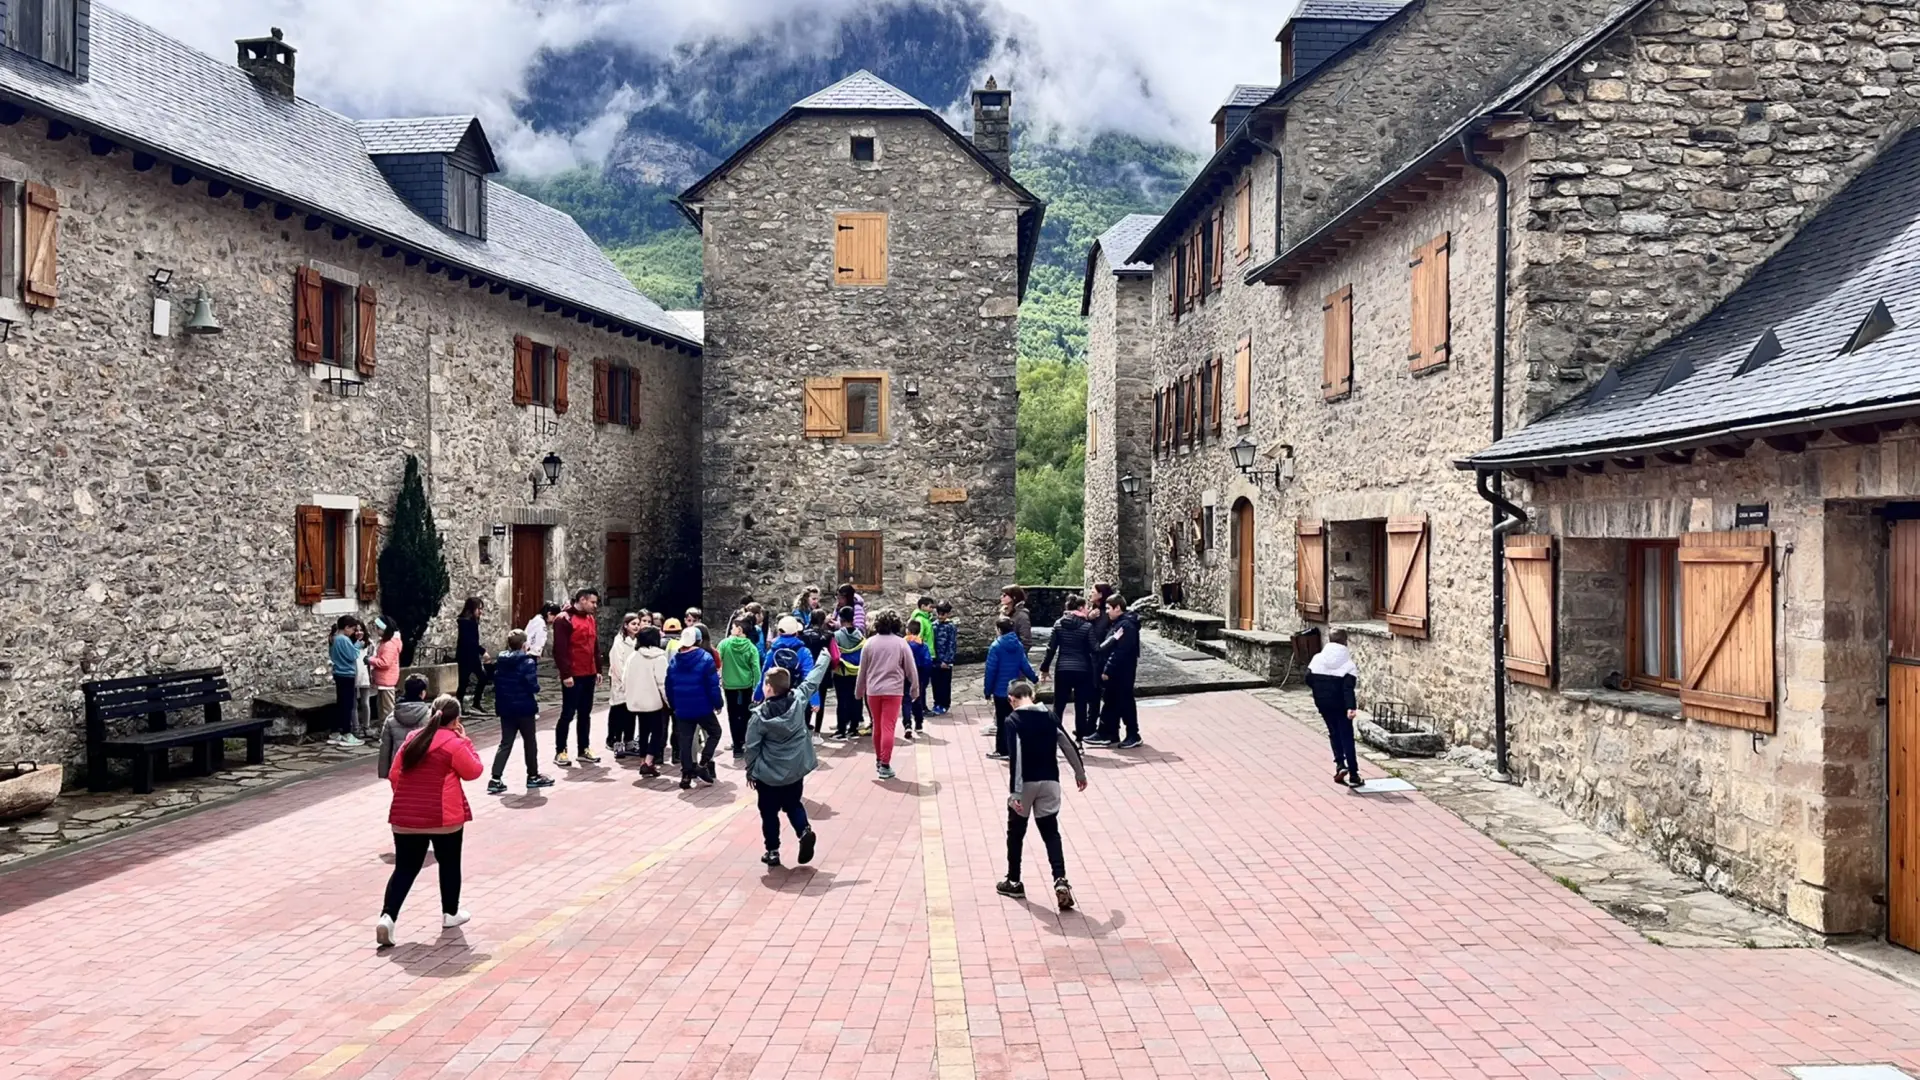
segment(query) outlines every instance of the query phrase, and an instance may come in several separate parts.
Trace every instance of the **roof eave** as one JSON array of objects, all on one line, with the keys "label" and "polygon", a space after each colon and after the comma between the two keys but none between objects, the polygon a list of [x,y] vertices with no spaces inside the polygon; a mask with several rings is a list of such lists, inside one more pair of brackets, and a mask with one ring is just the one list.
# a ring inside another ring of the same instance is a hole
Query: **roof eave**
[{"label": "roof eave", "polygon": [[[1154,263],[1182,232],[1196,206],[1213,199],[1218,178],[1216,172],[1227,167],[1229,160],[1238,155],[1254,156],[1259,151],[1249,126],[1260,108],[1256,107],[1238,124],[1154,227],[1124,259],[1124,263]],[[1247,163],[1240,160],[1231,167],[1236,171]]]}]

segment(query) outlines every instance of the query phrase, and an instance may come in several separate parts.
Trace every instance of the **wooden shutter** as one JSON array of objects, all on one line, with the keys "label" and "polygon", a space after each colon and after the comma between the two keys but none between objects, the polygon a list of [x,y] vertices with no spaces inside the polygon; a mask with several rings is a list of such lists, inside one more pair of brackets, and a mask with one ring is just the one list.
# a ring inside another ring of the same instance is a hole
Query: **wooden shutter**
[{"label": "wooden shutter", "polygon": [[324,308],[324,283],[318,271],[306,266],[296,268],[295,296],[295,327],[294,344],[296,361],[308,364],[319,362],[322,354],[322,321]]},{"label": "wooden shutter", "polygon": [[322,599],[325,577],[326,526],[324,512],[321,507],[312,505],[296,506],[296,526],[295,539],[296,603],[306,605],[316,604]]},{"label": "wooden shutter", "polygon": [[556,415],[564,415],[569,409],[568,384],[568,377],[570,358],[570,350],[563,348],[556,348],[554,367],[553,410]]},{"label": "wooden shutter", "polygon": [[1216,352],[1209,361],[1211,372],[1211,398],[1208,403],[1212,431],[1217,436],[1221,434],[1223,427],[1222,389],[1223,375],[1223,357]]},{"label": "wooden shutter", "polygon": [[609,597],[626,597],[631,595],[631,534],[622,532],[610,532],[606,534],[605,553],[605,586]]},{"label": "wooden shutter", "polygon": [[376,511],[363,508],[359,513],[357,543],[358,569],[358,598],[362,601],[371,603],[378,595],[378,529],[379,517]]},{"label": "wooden shutter", "polygon": [[1296,606],[1302,617],[1312,621],[1324,621],[1327,613],[1326,594],[1326,530],[1324,521],[1299,520],[1296,527]]},{"label": "wooden shutter", "polygon": [[1329,295],[1323,303],[1324,324],[1323,345],[1323,398],[1328,401],[1337,400],[1350,394],[1352,377],[1352,288],[1350,284]]},{"label": "wooden shutter", "polygon": [[1225,233],[1224,229],[1225,215],[1224,209],[1216,209],[1212,219],[1212,269],[1213,285],[1216,291],[1224,285],[1225,246]]},{"label": "wooden shutter", "polygon": [[1382,605],[1389,627],[1395,635],[1424,638],[1428,635],[1428,581],[1429,529],[1427,517],[1423,514],[1415,516],[1389,517],[1386,527],[1386,587]]},{"label": "wooden shutter", "polygon": [[1509,679],[1545,688],[1553,686],[1555,649],[1555,589],[1552,535],[1519,535],[1506,537],[1504,546],[1507,601],[1504,664]]},{"label": "wooden shutter", "polygon": [[838,438],[844,434],[844,401],[842,380],[838,377],[808,378],[804,386],[804,436],[811,438]]},{"label": "wooden shutter", "polygon": [[39,183],[29,181],[26,186],[23,300],[26,305],[42,308],[54,308],[57,298],[57,245],[60,207],[56,189]]},{"label": "wooden shutter", "polygon": [[609,386],[610,364],[603,358],[596,358],[593,362],[593,419],[596,424],[607,424],[610,416]]},{"label": "wooden shutter", "polygon": [[1409,356],[1411,369],[1417,372],[1446,363],[1450,356],[1449,323],[1449,268],[1450,234],[1444,233],[1414,251],[1412,260],[1411,297],[1412,344]]},{"label": "wooden shutter", "polygon": [[1245,260],[1251,253],[1252,235],[1251,181],[1241,182],[1235,195],[1236,231],[1236,259]]},{"label": "wooden shutter", "polygon": [[1184,381],[1185,385],[1186,404],[1185,408],[1187,445],[1191,448],[1196,442],[1200,426],[1198,374],[1186,376]]},{"label": "wooden shutter", "polygon": [[1207,549],[1204,516],[1207,511],[1203,508],[1196,508],[1190,512],[1190,544],[1194,555],[1203,555]]},{"label": "wooden shutter", "polygon": [[1250,335],[1241,338],[1236,350],[1235,359],[1236,386],[1235,407],[1235,419],[1238,426],[1244,427],[1250,423],[1251,401],[1251,340]]},{"label": "wooden shutter", "polygon": [[1771,557],[1773,533],[1761,529],[1721,533],[1689,533],[1681,536],[1678,556],[1680,577],[1683,660],[1680,700],[1687,718],[1771,734],[1774,730],[1774,614]]},{"label": "wooden shutter", "polygon": [[871,212],[835,214],[835,259],[834,284],[868,286],[885,285],[888,273],[887,214]]},{"label": "wooden shutter", "polygon": [[1157,451],[1163,439],[1164,421],[1164,391],[1156,389],[1154,393],[1154,412],[1152,445]]},{"label": "wooden shutter", "polygon": [[356,336],[355,362],[357,371],[364,376],[373,376],[376,368],[377,293],[370,285],[362,285],[357,289]]},{"label": "wooden shutter", "polygon": [[879,532],[848,532],[840,534],[840,547],[839,570],[842,583],[854,585],[858,589],[876,592],[882,591],[883,585],[881,574],[882,540]]},{"label": "wooden shutter", "polygon": [[1168,290],[1167,299],[1168,311],[1173,324],[1178,325],[1180,315],[1179,298],[1180,281],[1179,272],[1179,258],[1177,248],[1168,258]]},{"label": "wooden shutter", "polygon": [[514,339],[513,369],[512,376],[512,404],[519,406],[531,404],[534,355],[534,349],[532,341],[524,335],[516,335]]}]

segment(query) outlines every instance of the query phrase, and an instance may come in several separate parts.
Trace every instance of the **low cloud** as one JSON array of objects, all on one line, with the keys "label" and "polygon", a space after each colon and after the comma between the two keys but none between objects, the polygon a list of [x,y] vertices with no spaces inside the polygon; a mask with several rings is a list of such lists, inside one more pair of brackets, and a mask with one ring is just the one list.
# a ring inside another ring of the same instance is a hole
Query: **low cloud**
[{"label": "low cloud", "polygon": [[[510,169],[537,174],[604,160],[631,110],[643,104],[643,90],[625,87],[591,109],[598,117],[572,133],[535,132],[514,114],[529,69],[540,53],[609,38],[659,55],[688,42],[824,32],[852,11],[898,0],[804,0],[804,19],[784,0],[394,0],[112,0],[115,6],[216,57],[231,58],[234,40],[280,26],[297,49],[301,95],[360,117],[473,112],[481,117]],[[1209,117],[1235,82],[1270,84],[1278,79],[1278,53],[1272,40],[1292,3],[1270,7],[1233,0],[1054,0],[938,0],[969,5],[993,28],[998,46],[987,68],[1015,87],[1020,117],[1068,140],[1113,130],[1205,149],[1210,146]]]}]

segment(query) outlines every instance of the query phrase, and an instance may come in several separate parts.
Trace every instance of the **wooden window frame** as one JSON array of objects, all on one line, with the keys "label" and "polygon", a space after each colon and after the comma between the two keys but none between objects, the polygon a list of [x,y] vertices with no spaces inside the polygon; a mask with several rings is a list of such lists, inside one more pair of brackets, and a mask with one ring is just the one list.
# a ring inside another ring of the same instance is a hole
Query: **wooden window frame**
[{"label": "wooden window frame", "polygon": [[[7,11],[6,25],[0,29],[5,35],[4,45],[9,49],[71,74],[78,73],[80,53],[79,0],[44,0],[38,5],[41,22],[39,41],[28,43],[16,31],[25,31],[21,24],[30,5],[18,2]],[[67,55],[59,55],[55,45],[63,45]],[[65,27],[64,40],[57,32],[58,27]]]},{"label": "wooden window frame", "polygon": [[1388,580],[1387,519],[1373,519],[1368,522],[1371,553],[1370,614],[1374,620],[1385,621],[1389,613],[1385,603]]},{"label": "wooden window frame", "polygon": [[1225,257],[1225,219],[1226,213],[1225,206],[1216,207],[1211,219],[1211,230],[1213,254],[1211,261],[1212,287],[1214,292],[1224,291]]},{"label": "wooden window frame", "polygon": [[1190,450],[1196,446],[1199,440],[1200,430],[1203,425],[1200,409],[1199,382],[1200,375],[1196,372],[1182,377],[1186,390],[1186,446]]},{"label": "wooden window frame", "polygon": [[[1631,689],[1655,692],[1677,697],[1680,690],[1682,657],[1675,639],[1675,629],[1680,617],[1681,591],[1679,576],[1679,539],[1632,540],[1628,542],[1628,603],[1626,675]],[[1662,609],[1660,613],[1661,654],[1663,661],[1673,661],[1675,669],[1671,677],[1642,671],[1642,619],[1645,612],[1644,592],[1644,551],[1661,550],[1669,553],[1662,561],[1659,600]]]},{"label": "wooden window frame", "polygon": [[[881,443],[888,438],[890,430],[890,373],[883,371],[842,372],[838,377],[841,383],[841,441],[851,443]],[[848,383],[877,383],[878,408],[877,431],[857,433],[850,431],[847,424]]]},{"label": "wooden window frame", "polygon": [[1173,308],[1176,324],[1180,315],[1184,314],[1189,308],[1189,292],[1188,247],[1184,242],[1174,248],[1172,264],[1174,278],[1173,291]]},{"label": "wooden window frame", "polygon": [[532,346],[530,374],[531,380],[531,404],[547,408],[553,408],[556,385],[555,370],[557,364],[558,346],[534,339]]},{"label": "wooden window frame", "polygon": [[1165,406],[1165,393],[1163,389],[1155,389],[1154,394],[1154,413],[1153,418],[1152,441],[1151,445],[1155,454],[1159,453],[1163,439],[1164,412]]},{"label": "wooden window frame", "polygon": [[[890,230],[889,213],[882,211],[837,211],[832,217],[833,267],[831,282],[835,288],[881,288],[888,284],[890,276]],[[857,222],[879,222],[880,235],[879,250],[880,265],[876,274],[862,275],[859,267],[841,267],[840,260],[841,251],[839,239],[842,232],[857,229]]]},{"label": "wooden window frame", "polygon": [[323,527],[323,555],[320,576],[321,583],[320,596],[322,600],[339,600],[348,598],[353,581],[348,574],[349,559],[348,554],[355,515],[354,511],[342,508],[321,507]]},{"label": "wooden window frame", "polygon": [[[838,576],[842,584],[851,584],[858,591],[877,594],[884,592],[884,540],[880,531],[844,531],[838,534]],[[873,544],[872,581],[853,581],[853,561],[849,544],[862,540],[871,540]]]}]

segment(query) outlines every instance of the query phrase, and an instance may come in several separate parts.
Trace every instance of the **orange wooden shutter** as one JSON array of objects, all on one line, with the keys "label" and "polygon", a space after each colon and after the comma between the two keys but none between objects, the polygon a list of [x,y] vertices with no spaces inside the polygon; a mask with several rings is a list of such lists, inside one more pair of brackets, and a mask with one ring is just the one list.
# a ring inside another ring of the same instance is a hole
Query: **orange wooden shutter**
[{"label": "orange wooden shutter", "polygon": [[325,580],[325,516],[321,507],[312,505],[296,506],[295,559],[295,579],[296,603],[306,605],[318,603],[322,598]]},{"label": "orange wooden shutter", "polygon": [[1348,285],[1328,296],[1323,304],[1324,321],[1323,350],[1323,398],[1330,401],[1344,397],[1351,392],[1351,368],[1352,287]]},{"label": "orange wooden shutter", "polygon": [[357,371],[364,376],[373,376],[376,368],[376,353],[377,293],[370,285],[360,285],[357,291],[356,344],[355,362]]},{"label": "orange wooden shutter", "polygon": [[836,377],[806,379],[804,390],[805,419],[804,436],[811,438],[838,438],[844,434],[844,401],[842,380]]},{"label": "orange wooden shutter", "polygon": [[1225,213],[1224,209],[1217,209],[1212,218],[1212,282],[1216,291],[1223,286],[1224,280],[1225,248],[1225,234],[1224,229]]},{"label": "orange wooden shutter", "polygon": [[60,209],[58,194],[51,186],[29,181],[26,186],[23,302],[32,307],[53,308],[57,300],[57,245]]},{"label": "orange wooden shutter", "polygon": [[593,419],[596,424],[604,424],[608,422],[610,414],[609,389],[609,378],[610,366],[608,361],[603,358],[596,358],[593,362]]},{"label": "orange wooden shutter", "polygon": [[864,286],[885,285],[888,273],[887,214],[872,212],[849,212],[835,214],[835,267],[834,284]]},{"label": "orange wooden shutter", "polygon": [[379,517],[377,511],[362,508],[358,517],[358,596],[361,601],[372,602],[378,594],[378,527]]},{"label": "orange wooden shutter", "polygon": [[1250,181],[1243,181],[1236,192],[1236,259],[1244,260],[1250,255],[1252,244],[1252,224],[1251,185]]},{"label": "orange wooden shutter", "polygon": [[1247,336],[1240,339],[1235,356],[1236,391],[1235,402],[1235,415],[1236,425],[1244,427],[1250,423],[1251,403],[1251,337]]},{"label": "orange wooden shutter", "polygon": [[531,405],[533,394],[532,387],[533,375],[534,349],[532,341],[524,335],[516,335],[514,342],[512,400],[513,405]]},{"label": "orange wooden shutter", "polygon": [[319,273],[306,265],[296,268],[295,299],[295,357],[298,362],[312,364],[320,361],[322,352],[323,282]]},{"label": "orange wooden shutter", "polygon": [[1415,251],[1411,263],[1411,348],[1409,356],[1411,369],[1416,372],[1446,363],[1450,355],[1449,326],[1449,268],[1450,234],[1444,233]]},{"label": "orange wooden shutter", "polygon": [[1423,515],[1390,517],[1386,525],[1387,548],[1386,594],[1382,604],[1390,630],[1396,635],[1423,638],[1428,635],[1428,565],[1429,529],[1427,517]]},{"label": "orange wooden shutter", "polygon": [[1325,522],[1317,520],[1300,520],[1296,527],[1296,606],[1302,617],[1312,621],[1323,621],[1326,617],[1326,545]]},{"label": "orange wooden shutter", "polygon": [[570,350],[558,347],[555,351],[553,401],[553,409],[556,415],[564,415],[569,409],[568,376],[570,360]]},{"label": "orange wooden shutter", "polygon": [[1547,688],[1553,686],[1555,646],[1555,622],[1553,550],[1554,537],[1546,535],[1507,536],[1504,546],[1507,601],[1504,664],[1509,679]]},{"label": "orange wooden shutter", "polygon": [[1766,733],[1774,732],[1774,615],[1771,558],[1773,534],[1763,529],[1731,532],[1682,534],[1678,554],[1681,590],[1683,667],[1680,696],[1684,714],[1689,718]]},{"label": "orange wooden shutter", "polygon": [[626,597],[631,595],[631,533],[609,532],[606,536],[605,559],[605,585],[609,597]]},{"label": "orange wooden shutter", "polygon": [[1223,357],[1217,353],[1212,356],[1210,362],[1212,375],[1211,382],[1211,400],[1209,404],[1211,412],[1211,425],[1213,433],[1217,436],[1222,432],[1223,426]]}]

